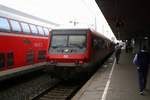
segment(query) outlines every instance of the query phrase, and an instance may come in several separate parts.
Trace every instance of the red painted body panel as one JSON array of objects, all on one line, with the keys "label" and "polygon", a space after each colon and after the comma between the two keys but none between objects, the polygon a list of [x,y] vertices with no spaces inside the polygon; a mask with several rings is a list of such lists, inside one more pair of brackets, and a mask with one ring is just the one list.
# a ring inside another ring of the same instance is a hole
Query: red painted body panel
[{"label": "red painted body panel", "polygon": [[[34,52],[34,63],[42,62],[44,61],[39,61],[38,58],[38,50],[46,50],[48,39],[47,37],[41,37],[40,39],[40,36],[25,35],[19,34],[14,36],[15,33],[12,33],[0,32],[0,53],[4,53],[5,55],[6,60],[5,62],[7,62],[7,56],[6,58],[7,53],[12,52],[14,53],[14,62],[13,66],[10,67],[13,68],[20,67],[25,65],[29,65],[26,61],[26,55],[29,50],[33,50]],[[7,64],[5,63],[5,66],[1,69],[5,70],[9,69],[8,68]],[[4,34],[11,34],[6,36]],[[2,34],[4,35],[1,35]]]},{"label": "red painted body panel", "polygon": [[79,55],[74,54],[70,55],[69,53],[69,55],[59,54],[52,54],[48,56],[50,60],[54,60],[56,62],[64,62],[68,63],[69,62],[73,62],[81,60],[81,61],[86,59],[84,58],[87,57],[83,54],[77,54]]},{"label": "red painted body panel", "polygon": [[86,53],[87,51],[86,59],[87,57],[87,62],[90,62],[91,58],[92,49],[91,51],[92,48],[91,45],[92,45],[91,42],[92,37],[91,36],[91,32],[90,30],[87,34],[87,48]]}]

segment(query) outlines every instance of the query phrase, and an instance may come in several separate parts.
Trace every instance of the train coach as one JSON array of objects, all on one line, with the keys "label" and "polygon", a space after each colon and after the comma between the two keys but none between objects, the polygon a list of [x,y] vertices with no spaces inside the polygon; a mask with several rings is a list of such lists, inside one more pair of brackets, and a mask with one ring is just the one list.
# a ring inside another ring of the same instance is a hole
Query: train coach
[{"label": "train coach", "polygon": [[2,80],[12,76],[27,72],[28,71],[29,71],[40,68],[40,66],[45,65],[46,63],[46,46],[47,48],[49,29],[50,31],[51,27],[57,26],[58,24],[53,23],[24,13],[7,7],[0,5],[0,80]]},{"label": "train coach", "polygon": [[48,42],[49,42],[47,54],[47,60],[52,69],[54,69],[55,75],[64,77],[71,76],[71,74],[74,74],[78,72],[86,72],[88,73],[96,68],[104,59],[105,58],[113,52],[114,48],[114,43],[110,40],[101,34],[96,32],[96,31],[89,29],[55,29],[50,31],[49,38]]}]

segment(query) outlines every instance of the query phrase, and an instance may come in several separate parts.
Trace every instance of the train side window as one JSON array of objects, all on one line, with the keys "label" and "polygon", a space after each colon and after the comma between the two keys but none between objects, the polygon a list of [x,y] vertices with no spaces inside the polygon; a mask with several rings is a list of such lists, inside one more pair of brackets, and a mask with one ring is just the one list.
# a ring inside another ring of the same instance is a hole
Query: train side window
[{"label": "train side window", "polygon": [[44,32],[42,28],[43,27],[37,26],[38,30],[39,30],[39,34],[44,36]]},{"label": "train side window", "polygon": [[26,59],[27,63],[30,64],[34,63],[34,52],[35,51],[31,50],[27,52]]},{"label": "train side window", "polygon": [[36,26],[34,25],[30,25],[31,30],[33,34],[38,34],[38,31]]},{"label": "train side window", "polygon": [[49,30],[47,28],[43,28],[45,33],[45,36],[48,36],[49,34]]},{"label": "train side window", "polygon": [[38,53],[38,60],[45,60],[46,58],[46,51],[44,50],[40,50]]},{"label": "train side window", "polygon": [[11,66],[14,65],[14,56],[13,52],[9,52],[11,53],[7,53],[7,66]]},{"label": "train side window", "polygon": [[12,29],[12,31],[17,32],[21,32],[21,28],[19,24],[20,23],[14,20],[10,20],[11,25]]},{"label": "train side window", "polygon": [[104,49],[105,47],[105,41],[103,40],[100,41],[101,47],[102,48]]},{"label": "train side window", "polygon": [[0,18],[0,31],[6,31],[6,32],[10,31],[10,26],[8,20],[5,18]]},{"label": "train side window", "polygon": [[30,33],[30,29],[28,24],[26,23],[22,23],[24,22],[21,23],[22,27],[24,33]]},{"label": "train side window", "polygon": [[5,54],[4,53],[0,53],[0,69],[4,67],[5,65]]},{"label": "train side window", "polygon": [[97,44],[97,42],[95,38],[93,41],[94,46],[93,44],[94,48],[96,48]]}]

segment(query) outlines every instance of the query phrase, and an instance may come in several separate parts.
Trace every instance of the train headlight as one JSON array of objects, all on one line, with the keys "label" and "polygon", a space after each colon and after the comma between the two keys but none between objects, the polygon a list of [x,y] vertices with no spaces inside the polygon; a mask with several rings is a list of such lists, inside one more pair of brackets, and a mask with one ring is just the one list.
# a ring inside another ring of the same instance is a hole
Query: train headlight
[{"label": "train headlight", "polygon": [[53,64],[56,62],[53,60],[51,60],[50,63]]},{"label": "train headlight", "polygon": [[79,64],[84,64],[84,62],[83,61],[79,61]]},{"label": "train headlight", "polygon": [[64,52],[67,53],[69,52],[69,49],[65,49]]},{"label": "train headlight", "polygon": [[80,65],[84,64],[84,61],[79,61],[81,60],[75,62],[76,65]]}]

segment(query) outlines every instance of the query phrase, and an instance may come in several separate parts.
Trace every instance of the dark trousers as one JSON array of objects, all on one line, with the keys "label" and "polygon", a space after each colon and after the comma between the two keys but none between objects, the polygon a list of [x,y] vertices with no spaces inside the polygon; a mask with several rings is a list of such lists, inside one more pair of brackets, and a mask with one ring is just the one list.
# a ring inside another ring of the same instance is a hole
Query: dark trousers
[{"label": "dark trousers", "polygon": [[118,64],[120,56],[120,53],[116,53],[115,56],[116,56],[116,60],[117,64]]},{"label": "dark trousers", "polygon": [[141,92],[146,88],[147,80],[148,73],[148,69],[138,69],[139,85],[140,91]]}]

